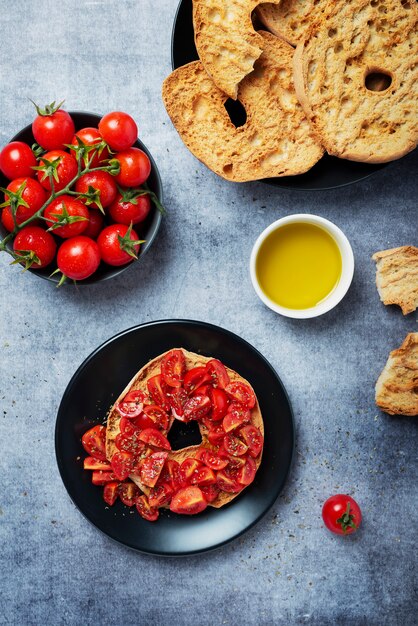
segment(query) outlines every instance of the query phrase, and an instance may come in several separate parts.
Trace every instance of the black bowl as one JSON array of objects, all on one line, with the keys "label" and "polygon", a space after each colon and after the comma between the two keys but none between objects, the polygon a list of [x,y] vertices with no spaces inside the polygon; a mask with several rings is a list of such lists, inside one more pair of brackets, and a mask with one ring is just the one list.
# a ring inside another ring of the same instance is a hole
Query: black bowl
[{"label": "black bowl", "polygon": [[[160,211],[152,204],[151,210],[145,221],[133,227],[141,240],[146,240],[139,250],[138,261],[142,258],[151,246],[157,234],[162,218]],[[117,276],[130,267],[136,262],[132,262],[124,266],[114,267],[101,263],[97,271],[87,279],[77,282],[77,286],[93,284]],[[162,182],[154,159],[144,144],[138,139],[133,146],[144,151],[150,159],[151,165],[151,172],[147,182],[150,190],[154,192],[162,204],[163,199]],[[102,116],[92,113],[77,111],[73,112],[69,111],[74,122],[76,131],[86,127],[97,127]],[[31,273],[57,284],[61,275],[57,274],[51,277],[51,273],[56,269],[56,264],[52,264],[43,269],[28,269]],[[28,125],[9,141],[22,141],[31,146],[35,142],[32,131],[32,126]],[[6,188],[10,181],[0,172],[0,186]],[[0,234],[3,239],[9,233],[0,222]],[[55,237],[58,245],[63,241],[60,237]],[[74,285],[73,281],[68,281],[64,284]]]},{"label": "black bowl", "polygon": [[[271,185],[290,189],[317,190],[322,190],[340,187],[360,181],[389,165],[388,163],[378,164],[361,163],[337,158],[326,154],[307,172],[300,175],[265,179],[261,181]],[[192,10],[193,9],[192,0],[180,0],[173,26],[171,47],[172,63],[173,70],[199,58],[195,45]],[[242,113],[238,107],[234,107],[234,103],[231,99],[229,111],[232,122],[239,125]]]}]

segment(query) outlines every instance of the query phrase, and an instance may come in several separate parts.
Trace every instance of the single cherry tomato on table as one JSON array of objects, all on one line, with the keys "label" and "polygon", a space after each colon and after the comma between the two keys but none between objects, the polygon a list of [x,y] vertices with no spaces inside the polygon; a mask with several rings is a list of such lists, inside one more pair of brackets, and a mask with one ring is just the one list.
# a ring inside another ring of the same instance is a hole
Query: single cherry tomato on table
[{"label": "single cherry tomato on table", "polygon": [[118,111],[114,111],[103,116],[99,123],[99,131],[106,142],[112,150],[117,151],[125,150],[131,147],[135,142],[138,136],[138,131],[137,126],[133,118],[127,113]]},{"label": "single cherry tomato on table", "polygon": [[54,259],[57,247],[53,236],[42,228],[38,226],[27,226],[18,232],[13,242],[13,250],[22,257],[22,263],[25,263],[26,268],[36,269],[40,269],[50,264]]},{"label": "single cherry tomato on table", "polygon": [[74,179],[77,174],[78,169],[76,160],[69,154],[61,150],[54,150],[44,154],[40,159],[39,166],[45,168],[41,170],[37,170],[37,177],[40,184],[48,191],[52,190],[50,179],[47,171],[51,171],[54,185],[54,191],[60,191],[65,187]]},{"label": "single cherry tomato on table", "polygon": [[341,535],[346,535],[354,533],[361,524],[362,516],[360,508],[356,501],[348,495],[338,494],[327,499],[324,504],[322,510],[322,518],[327,528],[333,533]]},{"label": "single cherry tomato on table", "polygon": [[98,237],[97,242],[102,260],[109,265],[114,266],[120,266],[131,262],[136,259],[140,248],[140,244],[144,243],[143,240],[139,240],[137,234],[132,228],[122,224],[113,224],[103,229]]},{"label": "single cherry tomato on table", "polygon": [[26,177],[22,177],[12,180],[6,188],[12,193],[9,194],[5,193],[5,203],[10,203],[4,207],[1,218],[2,223],[8,231],[12,232],[15,227],[10,204],[13,196],[18,204],[16,212],[16,221],[19,225],[34,215],[43,205],[46,201],[47,197],[46,191],[35,179]]},{"label": "single cherry tomato on table", "polygon": [[74,280],[82,280],[87,278],[93,274],[99,266],[100,262],[100,253],[97,243],[93,240],[83,235],[80,235],[66,240],[62,243],[58,251],[57,258],[57,265],[62,274],[67,277]]},{"label": "single cherry tomato on table", "polygon": [[52,201],[46,208],[43,215],[46,220],[48,226],[54,234],[64,238],[72,237],[84,233],[88,225],[89,212],[85,205],[80,201],[69,195],[62,195]]},{"label": "single cherry tomato on table", "polygon": [[143,151],[138,148],[130,148],[128,149],[117,153],[114,157],[119,163],[120,167],[120,172],[115,177],[118,184],[123,187],[138,187],[144,183],[149,177],[151,170],[151,164],[149,158]]},{"label": "single cherry tomato on table", "polygon": [[[109,152],[98,129],[91,127],[87,127],[77,131],[70,142],[66,142],[76,147],[79,145],[77,138],[86,146],[96,148],[92,150],[87,150],[83,160],[85,166],[91,161],[90,166],[91,168],[98,167],[110,157]],[[70,148],[74,156],[75,151],[71,148]]]},{"label": "single cherry tomato on table", "polygon": [[144,194],[144,190],[124,190],[118,194],[115,200],[109,207],[109,213],[112,219],[117,223],[129,225],[131,223],[136,224],[144,221],[148,215],[151,208],[151,200],[149,194]]},{"label": "single cherry tomato on table", "polygon": [[75,192],[82,194],[89,194],[92,188],[96,193],[97,197],[95,199],[79,198],[91,208],[107,208],[115,200],[117,193],[117,188],[114,177],[106,171],[99,170],[86,173],[79,178],[75,185]]},{"label": "single cherry tomato on table", "polygon": [[105,448],[106,438],[106,428],[101,425],[97,425],[87,431],[82,437],[81,441],[84,448],[88,454],[96,459],[106,461],[106,452]]},{"label": "single cherry tomato on table", "polygon": [[74,123],[69,113],[60,108],[62,103],[55,107],[55,102],[42,109],[35,104],[38,115],[32,123],[32,132],[36,142],[46,150],[65,149],[65,144],[69,144],[74,133],[75,129]]},{"label": "single cherry tomato on table", "polygon": [[2,150],[0,154],[0,169],[5,176],[10,180],[22,177],[35,177],[35,170],[32,168],[37,165],[36,157],[31,149],[25,142],[15,141],[6,145]]}]

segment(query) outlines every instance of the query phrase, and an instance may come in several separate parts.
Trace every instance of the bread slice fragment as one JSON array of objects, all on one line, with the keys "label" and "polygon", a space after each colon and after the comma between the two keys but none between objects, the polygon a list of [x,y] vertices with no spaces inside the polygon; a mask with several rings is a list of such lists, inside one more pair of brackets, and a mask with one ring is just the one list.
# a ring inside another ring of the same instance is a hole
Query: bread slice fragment
[{"label": "bread slice fragment", "polygon": [[264,50],[252,73],[242,81],[239,91],[239,100],[245,108],[247,118],[245,124],[237,128],[232,123],[224,105],[228,97],[216,87],[206,72],[201,62],[197,61],[176,69],[165,81],[163,87],[163,99],[168,113],[181,138],[192,153],[213,171],[227,180],[241,182],[266,178],[300,174],[310,169],[322,156],[323,150],[313,134],[295,94],[292,75],[292,47],[269,33],[262,32]]},{"label": "bread slice fragment", "polygon": [[394,304],[400,306],[404,315],[406,315],[416,310],[418,306],[418,248],[414,246],[401,246],[403,247],[394,248],[377,252],[371,257],[376,263],[376,284],[381,300],[385,305]]},{"label": "bread slice fragment", "polygon": [[[154,376],[160,374],[162,361],[167,351],[151,360],[138,371],[119,396],[110,410],[107,421],[106,436],[106,457],[110,461],[117,450],[115,442],[117,436],[120,432],[120,423],[121,417],[116,408],[117,404],[122,400],[129,391],[140,390],[148,397],[147,381]],[[189,446],[182,449],[169,451],[168,458],[175,460],[181,464],[187,457],[193,457],[193,453],[200,447],[214,449],[207,438],[208,430],[203,423],[199,423],[199,429],[202,436],[202,444],[198,446]],[[214,357],[208,357],[188,351],[182,348],[176,348],[181,350],[185,357],[187,370],[204,365]],[[259,429],[264,437],[264,425],[257,397],[255,406],[251,411],[251,424]],[[220,491],[216,499],[207,505],[219,508],[230,502],[239,494]],[[231,382],[238,381],[243,382],[252,387],[249,382],[232,369],[226,367]],[[138,475],[133,474],[128,477],[148,496],[151,489],[142,484]],[[257,470],[261,464],[262,452],[255,460]],[[174,417],[171,416],[168,433],[174,421]],[[150,398],[149,403],[153,403]]]},{"label": "bread slice fragment", "polygon": [[399,158],[416,147],[418,138],[418,4],[413,0],[337,0],[327,3],[327,10],[312,26],[305,40],[297,45],[294,60],[294,72],[296,92],[305,112],[328,153],[341,158],[372,163],[386,162]]},{"label": "bread slice fragment", "polygon": [[270,32],[286,41],[294,47],[301,41],[303,41],[313,22],[317,14],[323,11],[324,3],[317,0],[281,0],[280,4],[265,3],[259,5],[256,10],[256,14],[262,23]]},{"label": "bread slice fragment", "polygon": [[254,30],[251,19],[251,14],[255,7],[259,4],[260,0],[193,0],[193,21],[196,47],[201,61],[206,70],[220,90],[233,99],[237,98],[239,84],[244,77],[252,71],[255,62],[261,55],[263,48],[263,41],[259,34]]},{"label": "bread slice fragment", "polygon": [[413,416],[418,415],[418,332],[413,333],[409,333],[400,347],[390,353],[388,360],[376,383],[376,402],[377,406],[387,413],[392,415],[397,414],[409,416]]}]

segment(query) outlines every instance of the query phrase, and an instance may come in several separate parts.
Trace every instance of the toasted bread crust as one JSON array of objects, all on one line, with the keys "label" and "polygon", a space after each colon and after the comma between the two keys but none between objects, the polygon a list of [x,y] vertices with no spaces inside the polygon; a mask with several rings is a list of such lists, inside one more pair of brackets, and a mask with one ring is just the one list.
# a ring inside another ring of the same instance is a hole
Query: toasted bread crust
[{"label": "toasted bread crust", "polygon": [[418,306],[418,248],[414,246],[404,246],[386,250],[375,253],[372,258],[376,263],[376,284],[381,301],[386,305],[393,304],[400,306],[404,315],[406,315],[416,310]]},{"label": "toasted bread crust", "polygon": [[270,32],[295,47],[299,42],[304,40],[314,20],[314,16],[323,12],[325,3],[317,0],[282,0],[279,4],[266,3],[258,5],[256,12],[261,22]]},{"label": "toasted bread crust", "polygon": [[387,413],[392,415],[396,414],[410,416],[418,415],[418,333],[409,333],[400,347],[390,353],[388,360],[376,383],[376,402],[377,406]]},{"label": "toasted bread crust", "polygon": [[[138,371],[119,396],[110,410],[108,415],[106,437],[106,455],[109,462],[117,449],[115,444],[115,440],[120,431],[120,416],[115,407],[129,391],[140,390],[148,396],[147,382],[149,378],[160,373],[162,360],[168,351],[153,359]],[[182,449],[169,451],[168,458],[175,460],[181,464],[185,459],[193,455],[193,452],[202,446],[209,449],[214,449],[207,439],[208,430],[203,424],[199,423],[199,427],[202,437],[202,444],[198,446],[189,446]],[[207,357],[179,348],[185,356],[187,369],[204,365],[214,357]],[[256,400],[256,404],[251,413],[251,422],[264,436],[264,426],[258,400]],[[221,491],[218,496],[209,506],[219,508],[231,501],[239,494],[228,493]],[[252,388],[249,382],[232,369],[225,367],[231,380],[244,382]],[[132,474],[130,478],[145,494],[149,494],[150,489],[141,483],[139,476]],[[255,459],[257,470],[261,462],[262,453]],[[168,430],[171,428],[174,418],[172,416]]]},{"label": "toasted bread crust", "polygon": [[263,41],[259,34],[254,30],[251,19],[251,13],[261,0],[231,0],[227,2],[223,0],[193,0],[193,21],[196,46],[201,62],[217,87],[231,98],[236,99],[238,94],[238,86],[242,79],[253,70],[254,63],[261,55],[263,48]]},{"label": "toasted bread crust", "polygon": [[[418,142],[418,10],[416,2],[395,0],[337,0],[328,4],[327,10],[313,24],[305,40],[298,44],[294,60],[294,72],[296,93],[309,120],[328,153],[343,158],[362,162],[379,163],[397,159],[414,149]],[[371,74],[386,75],[390,84],[371,85],[365,81]]]},{"label": "toasted bread crust", "polygon": [[261,32],[265,50],[256,64],[254,72],[242,81],[239,91],[239,100],[245,107],[247,119],[244,125],[237,128],[233,125],[224,107],[227,97],[211,81],[201,63],[197,61],[177,69],[164,81],[163,98],[167,111],[182,139],[191,152],[217,174],[230,181],[241,182],[263,178],[300,174],[310,169],[322,156],[323,149],[314,136],[296,97],[293,85],[292,64],[293,48],[269,33]]}]

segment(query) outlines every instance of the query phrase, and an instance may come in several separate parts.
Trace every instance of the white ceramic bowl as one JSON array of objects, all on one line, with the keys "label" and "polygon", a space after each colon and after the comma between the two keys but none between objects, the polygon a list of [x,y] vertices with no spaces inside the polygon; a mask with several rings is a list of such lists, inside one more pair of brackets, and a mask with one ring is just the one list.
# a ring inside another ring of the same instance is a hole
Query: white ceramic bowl
[{"label": "white ceramic bowl", "polygon": [[[346,236],[337,226],[328,220],[315,215],[305,214],[296,214],[276,220],[260,234],[253,247],[250,260],[250,273],[253,286],[260,299],[272,310],[286,317],[298,319],[305,319],[320,316],[333,308],[340,302],[347,292],[352,280],[354,271],[354,258],[351,246]],[[321,227],[333,237],[340,251],[342,260],[342,270],[339,282],[330,294],[314,307],[303,309],[292,309],[281,306],[270,299],[260,287],[256,273],[256,261],[261,245],[272,232],[288,224],[293,223],[310,223]]]}]

